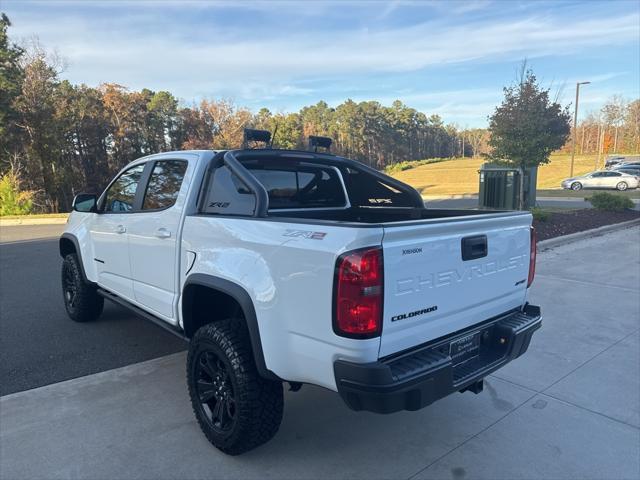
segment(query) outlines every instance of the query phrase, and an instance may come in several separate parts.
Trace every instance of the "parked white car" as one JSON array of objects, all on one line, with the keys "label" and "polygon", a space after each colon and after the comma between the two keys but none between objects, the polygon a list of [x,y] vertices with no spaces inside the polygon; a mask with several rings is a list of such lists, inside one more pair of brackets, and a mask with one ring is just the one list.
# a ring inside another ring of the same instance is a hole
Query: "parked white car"
[{"label": "parked white car", "polygon": [[[195,417],[208,440],[227,454],[239,454],[266,442],[277,433],[283,414],[283,382],[295,391],[307,383],[337,391],[350,408],[381,413],[419,409],[458,390],[480,393],[485,377],[525,352],[541,320],[540,308],[528,303],[528,292],[535,273],[536,243],[530,212],[426,209],[418,191],[361,163],[325,153],[266,149],[223,151],[180,151],[148,156],[126,165],[101,195],[78,194],[61,241],[63,299],[70,318],[81,323],[100,316],[105,298],[127,307],[188,341],[187,382]],[[268,142],[268,134],[254,135]],[[327,139],[315,143],[327,146]]]},{"label": "parked white car", "polygon": [[615,170],[604,170],[593,172],[580,176],[569,178],[562,181],[561,185],[563,189],[570,189],[577,191],[583,189],[616,189],[622,191],[638,188],[639,184],[639,180],[636,176]]}]

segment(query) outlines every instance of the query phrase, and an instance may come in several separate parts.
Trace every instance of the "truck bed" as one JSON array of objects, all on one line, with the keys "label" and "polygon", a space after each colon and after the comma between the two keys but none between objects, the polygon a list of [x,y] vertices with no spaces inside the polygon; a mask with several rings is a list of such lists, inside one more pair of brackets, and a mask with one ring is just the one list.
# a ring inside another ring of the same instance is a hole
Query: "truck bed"
[{"label": "truck bed", "polygon": [[335,209],[275,210],[269,211],[268,216],[286,219],[299,219],[371,224],[390,224],[409,221],[445,219],[459,217],[473,217],[490,215],[497,216],[511,216],[525,213],[489,210],[456,209],[402,208],[380,207],[353,207],[345,209]]}]

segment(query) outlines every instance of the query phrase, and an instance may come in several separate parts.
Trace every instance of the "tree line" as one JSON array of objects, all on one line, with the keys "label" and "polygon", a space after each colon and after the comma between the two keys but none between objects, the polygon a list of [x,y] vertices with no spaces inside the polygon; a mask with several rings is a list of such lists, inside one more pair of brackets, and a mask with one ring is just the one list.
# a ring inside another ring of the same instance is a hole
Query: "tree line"
[{"label": "tree line", "polygon": [[64,211],[69,210],[74,194],[82,191],[99,192],[117,171],[133,159],[152,153],[182,149],[227,149],[240,147],[245,126],[274,132],[274,147],[305,149],[308,135],[330,136],[334,139],[333,151],[381,169],[393,162],[429,158],[471,155],[480,148],[472,132],[468,135],[434,115],[428,116],[397,101],[388,107],[374,101],[355,102],[348,100],[334,108],[322,101],[293,113],[274,113],[265,108],[254,113],[227,100],[205,100],[193,105],[184,105],[170,92],[145,89],[133,91],[115,83],[106,83],[96,87],[76,85],[60,78],[61,62],[36,44],[26,49],[11,42],[8,36],[9,19],[3,14],[0,20],[0,175],[9,172],[21,182],[20,189],[37,193],[32,199],[37,209],[43,211]]},{"label": "tree line", "polygon": [[615,153],[640,153],[640,98],[630,102],[617,95],[611,98],[599,111],[589,113],[585,119],[578,124],[576,131],[576,149],[577,153],[605,155]]}]

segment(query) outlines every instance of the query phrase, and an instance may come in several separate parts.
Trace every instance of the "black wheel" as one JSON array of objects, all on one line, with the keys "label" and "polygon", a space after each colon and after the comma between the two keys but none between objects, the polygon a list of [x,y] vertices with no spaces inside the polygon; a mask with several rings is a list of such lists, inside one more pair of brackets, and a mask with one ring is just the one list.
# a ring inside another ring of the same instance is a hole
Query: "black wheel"
[{"label": "black wheel", "polygon": [[102,312],[104,304],[104,298],[97,294],[95,285],[84,280],[80,266],[79,260],[76,254],[70,254],[64,257],[62,268],[62,287],[64,303],[69,317],[76,322],[85,322],[93,320],[99,317]]},{"label": "black wheel", "polygon": [[623,191],[627,190],[628,186],[626,182],[619,182],[616,186],[617,190],[622,191]]},{"label": "black wheel", "polygon": [[575,182],[571,184],[571,189],[575,191],[578,191],[582,189],[582,184],[579,182]]},{"label": "black wheel", "polygon": [[269,441],[277,432],[282,419],[283,409],[283,390],[281,382],[264,379],[258,374],[254,361],[247,330],[241,319],[227,319],[203,326],[195,334],[190,343],[187,361],[187,382],[193,410],[201,429],[209,441],[220,450],[231,455],[238,455]]}]

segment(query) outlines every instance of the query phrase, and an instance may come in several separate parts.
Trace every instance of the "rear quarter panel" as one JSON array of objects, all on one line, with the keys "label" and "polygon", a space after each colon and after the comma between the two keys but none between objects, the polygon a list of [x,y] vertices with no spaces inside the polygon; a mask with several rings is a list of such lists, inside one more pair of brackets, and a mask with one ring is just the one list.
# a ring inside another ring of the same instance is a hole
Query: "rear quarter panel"
[{"label": "rear quarter panel", "polygon": [[[183,265],[190,264],[188,256],[195,254],[195,261],[188,274],[201,273],[228,280],[244,288],[253,301],[258,321],[262,346],[267,368],[285,380],[311,383],[336,390],[332,363],[339,358],[360,362],[376,361],[381,339],[356,340],[339,337],[333,332],[332,317],[334,269],[337,257],[345,251],[380,244],[382,240],[382,227],[359,228],[216,216],[194,215],[185,218],[182,242]],[[182,285],[188,276],[182,271]]]}]

